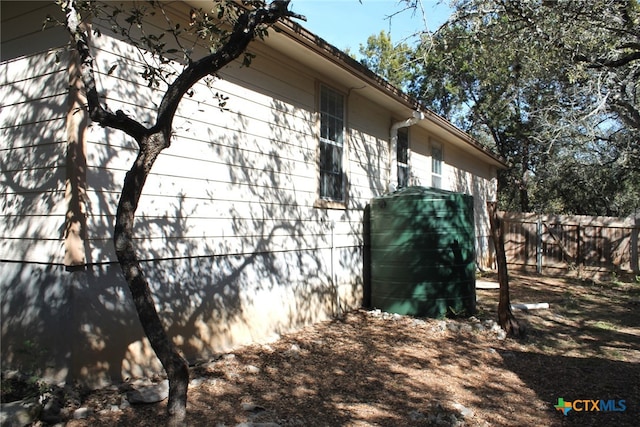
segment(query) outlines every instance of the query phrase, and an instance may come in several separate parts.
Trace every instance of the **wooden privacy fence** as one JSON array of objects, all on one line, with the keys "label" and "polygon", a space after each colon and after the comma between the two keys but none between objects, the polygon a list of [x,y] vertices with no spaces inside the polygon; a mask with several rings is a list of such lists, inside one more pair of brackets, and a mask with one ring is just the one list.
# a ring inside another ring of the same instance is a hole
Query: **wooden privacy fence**
[{"label": "wooden privacy fence", "polygon": [[559,215],[545,215],[526,213],[501,212],[507,262],[511,268],[550,272],[554,269],[570,269],[640,273],[639,264],[639,240],[640,218],[621,218]]}]

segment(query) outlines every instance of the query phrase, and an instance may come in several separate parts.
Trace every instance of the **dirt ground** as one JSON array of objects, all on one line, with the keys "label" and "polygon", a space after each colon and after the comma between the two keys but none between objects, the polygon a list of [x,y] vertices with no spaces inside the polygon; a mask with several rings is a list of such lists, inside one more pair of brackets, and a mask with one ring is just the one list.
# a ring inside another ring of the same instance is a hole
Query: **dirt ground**
[{"label": "dirt ground", "polygon": [[[598,282],[528,275],[511,275],[511,303],[549,303],[549,309],[514,312],[519,319],[527,323],[529,334],[524,340],[504,339],[490,321],[496,318],[498,289],[478,290],[478,314],[472,319],[420,319],[361,310],[346,314],[343,319],[318,324],[285,336],[273,344],[248,346],[193,368],[188,407],[188,424],[194,426],[234,426],[239,425],[290,426],[637,426],[640,422],[640,283],[635,280]],[[166,402],[121,408],[122,393],[103,390],[84,395],[81,405],[90,409],[89,419],[70,421],[66,426],[162,426]],[[577,411],[585,404],[580,404],[566,416],[554,408],[559,397],[567,401],[585,400],[624,400],[626,411]]]}]

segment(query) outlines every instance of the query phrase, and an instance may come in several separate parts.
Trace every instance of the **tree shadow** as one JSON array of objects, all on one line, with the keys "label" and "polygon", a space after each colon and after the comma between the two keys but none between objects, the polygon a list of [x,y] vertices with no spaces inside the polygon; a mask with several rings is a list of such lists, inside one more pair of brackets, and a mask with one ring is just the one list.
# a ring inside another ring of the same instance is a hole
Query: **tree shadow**
[{"label": "tree shadow", "polygon": [[[518,375],[518,377],[534,390],[540,399],[549,403],[549,410],[553,410],[553,405],[557,405],[558,398],[563,398],[567,402],[578,400],[625,400],[626,411],[570,411],[566,417],[558,413],[558,425],[569,426],[635,426],[640,415],[640,388],[637,383],[640,378],[640,364],[592,357],[579,357],[551,356],[534,352],[509,351],[501,353],[505,366]],[[537,365],[535,370],[530,368]],[[586,406],[580,405],[580,409]]]},{"label": "tree shadow", "polygon": [[[172,146],[160,155],[141,198],[136,228],[142,267],[152,287],[156,305],[172,339],[191,361],[208,358],[240,344],[269,339],[311,322],[326,319],[358,304],[362,294],[362,211],[371,195],[381,194],[386,183],[383,176],[386,141],[372,135],[387,135],[387,119],[377,123],[385,132],[355,126],[351,135],[352,153],[348,207],[347,211],[315,209],[317,183],[314,78],[285,82],[278,73],[283,67],[272,56],[259,54],[250,69],[234,64],[219,74],[225,78],[211,86],[204,81],[179,106]],[[3,269],[2,324],[3,362],[19,366],[24,337],[38,341],[43,353],[30,363],[41,370],[50,365],[59,380],[81,379],[91,385],[112,379],[152,375],[161,370],[141,329],[110,240],[121,182],[135,155],[134,143],[117,132],[90,126],[86,134],[86,187],[83,194],[86,213],[85,265],[70,269],[64,263],[65,216],[70,212],[65,201],[66,170],[73,165],[63,163],[67,150],[65,135],[47,136],[54,126],[35,126],[39,117],[55,117],[58,131],[64,131],[66,96],[46,102],[31,102],[34,88],[66,88],[67,78],[44,79],[31,86],[8,81],[7,90],[19,98],[18,106],[4,128],[10,145],[3,145],[2,170],[7,197],[3,201],[5,230],[18,230],[2,253],[15,252]],[[120,109],[147,124],[161,92],[140,85],[139,67],[143,64],[134,48],[109,36],[95,39],[100,92],[112,110]],[[41,54],[20,65],[45,75],[50,62]],[[44,257],[29,258],[39,241],[48,244]],[[229,95],[228,111],[220,111],[216,91]],[[55,226],[55,234],[40,235],[42,219]],[[363,343],[363,352],[375,343]]]},{"label": "tree shadow", "polygon": [[[456,412],[449,407],[441,407],[438,403],[451,403],[446,388],[428,387],[418,382],[411,372],[420,369],[431,369],[437,363],[405,353],[405,349],[424,345],[420,337],[401,328],[386,327],[379,322],[368,322],[363,313],[350,313],[345,321],[335,320],[313,328],[301,341],[290,335],[269,346],[255,346],[230,359],[223,359],[194,369],[201,379],[228,385],[211,393],[199,393],[199,399],[191,401],[190,416],[194,424],[203,419],[213,419],[217,422],[232,423],[278,421],[286,424],[318,426],[366,424],[386,426],[407,425],[425,426],[434,424],[427,415],[438,413],[447,418]],[[241,409],[241,402],[250,402],[266,409],[263,414],[255,416]],[[126,415],[118,419],[120,425],[139,420],[135,414]],[[243,367],[248,364],[257,367],[260,373],[253,375],[242,373]],[[360,318],[354,323],[353,316]]]},{"label": "tree shadow", "polygon": [[486,206],[487,201],[495,199],[494,186],[495,179],[491,175],[491,168],[478,162],[470,161],[465,161],[454,156],[449,156],[448,160],[454,168],[454,173],[453,182],[455,187],[451,190],[475,196],[473,204],[476,237],[476,266],[481,270],[494,268],[493,260],[495,256],[490,236],[488,212]]},{"label": "tree shadow", "polygon": [[[334,261],[350,264],[342,254],[333,254],[329,214],[313,208],[314,191],[308,189],[307,166],[315,162],[315,149],[298,144],[298,137],[314,148],[316,143],[311,129],[300,129],[300,116],[310,116],[308,108],[262,90],[270,116],[266,120],[231,103],[230,111],[221,111],[210,87],[203,83],[196,90],[202,95],[186,99],[179,112],[180,123],[171,149],[162,154],[142,197],[137,226],[143,268],[149,278],[160,315],[178,347],[192,360],[208,357],[243,343],[274,338],[279,334],[317,320],[325,319],[338,311],[338,290],[332,274]],[[110,240],[121,181],[135,153],[133,144],[114,131],[90,127],[87,132],[84,206],[86,206],[86,264],[67,272],[64,263],[64,226],[68,208],[65,201],[66,148],[64,133],[66,98],[66,60],[60,67],[64,79],[52,72],[35,87],[19,82],[6,83],[17,102],[10,115],[3,110],[3,132],[2,181],[6,188],[3,200],[3,229],[14,232],[3,244],[3,252],[12,262],[2,264],[3,364],[45,371],[48,366],[57,380],[79,379],[93,385],[112,379],[154,375],[161,369],[143,335]],[[141,105],[152,105],[158,94],[123,82],[137,81],[137,70],[118,66],[113,73],[99,74],[106,102],[112,109],[123,108],[130,114],[150,114],[145,108],[124,102],[133,98]],[[131,48],[116,42],[109,52],[100,51],[97,60],[99,70],[108,70],[116,59],[131,55]],[[221,82],[222,87],[231,89],[240,101],[246,101],[247,71],[236,66],[225,72],[238,75],[237,85]],[[41,85],[60,88],[60,95],[49,102],[32,102],[31,89]],[[52,61],[42,61],[42,55],[28,59],[28,69],[44,70]],[[40,351],[24,359],[25,339],[37,343]],[[40,117],[58,117],[57,128],[46,122],[34,127]],[[48,247],[33,257],[29,253],[43,240]],[[54,232],[41,228],[43,223],[56,225]],[[107,45],[104,37],[95,43],[102,47]]]},{"label": "tree shadow", "polygon": [[473,201],[471,196],[444,191],[419,187],[409,187],[392,195],[373,199],[371,209],[371,300],[372,306],[397,313],[433,317],[442,317],[446,315],[470,315],[475,313],[475,243]]},{"label": "tree shadow", "polygon": [[[563,279],[534,275],[513,275],[512,279],[512,302],[549,302],[549,310],[522,311],[517,316],[529,324],[528,337],[518,346],[510,346],[498,350],[505,366],[516,374],[543,401],[549,403],[545,410],[553,412],[559,398],[569,401],[578,400],[626,400],[627,411],[621,412],[591,412],[571,411],[566,418],[561,413],[554,414],[558,425],[586,426],[615,425],[631,426],[636,424],[640,408],[640,389],[637,385],[640,374],[639,356],[640,340],[637,334],[638,320],[636,305],[638,291],[631,285],[598,284],[590,281],[568,278]],[[485,312],[495,312],[495,295],[491,295],[491,291],[479,291],[479,306]]]},{"label": "tree shadow", "polygon": [[[13,9],[2,3],[2,63],[0,67],[0,95],[2,102],[0,113],[0,205],[1,209],[0,222],[0,283],[2,327],[2,365],[17,367],[27,372],[43,372],[51,366],[66,366],[70,359],[69,346],[64,344],[73,318],[72,311],[67,304],[73,291],[69,283],[64,283],[58,279],[64,272],[62,244],[66,230],[65,217],[67,210],[65,195],[67,145],[66,140],[66,124],[68,83],[67,68],[69,57],[63,46],[66,38],[62,31],[48,31],[45,38],[15,39],[15,29],[21,27],[22,12],[29,11],[44,18],[47,12],[56,9],[55,5],[12,2]],[[65,348],[58,353],[50,350],[58,345]],[[56,322],[60,327],[52,330],[48,326]],[[60,373],[55,379],[64,378],[65,373]]]},{"label": "tree shadow", "polygon": [[[201,365],[193,369],[200,382],[197,398],[190,400],[190,421],[195,425],[204,420],[227,424],[273,422],[289,425],[410,425],[423,426],[456,424],[449,416],[461,417],[454,404],[461,403],[477,413],[464,421],[469,425],[526,425],[536,421],[539,425],[632,425],[637,417],[638,391],[634,381],[638,373],[637,364],[593,358],[553,356],[532,352],[512,350],[481,334],[452,335],[445,332],[435,335],[431,328],[436,322],[421,327],[419,319],[379,320],[366,313],[349,313],[345,321],[335,320],[290,336],[268,346],[254,346],[241,350],[232,357]],[[553,408],[559,396],[568,399],[626,399],[628,410],[622,413],[576,414],[566,417]],[[152,426],[155,415],[162,413],[162,404],[125,413],[118,417],[119,426],[147,421]],[[260,408],[255,414],[242,408],[242,403],[251,403]],[[580,390],[580,395],[570,396],[566,390]],[[246,366],[257,368],[257,372],[247,373]],[[436,414],[447,418],[436,420]]]}]

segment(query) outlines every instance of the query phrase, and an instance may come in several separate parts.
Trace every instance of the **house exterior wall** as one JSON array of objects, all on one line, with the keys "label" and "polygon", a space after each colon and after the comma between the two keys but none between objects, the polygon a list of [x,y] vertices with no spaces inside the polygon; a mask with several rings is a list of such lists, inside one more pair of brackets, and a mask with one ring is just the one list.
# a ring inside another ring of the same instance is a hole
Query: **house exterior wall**
[{"label": "house exterior wall", "polygon": [[[24,10],[36,17],[43,19],[51,8],[35,3],[23,4],[21,9],[13,14],[2,12],[2,67],[0,71],[0,94],[2,101],[0,115],[2,183],[3,202],[1,215],[3,224],[0,249],[4,260],[46,263],[62,263],[58,256],[63,239],[60,229],[66,214],[65,193],[67,132],[66,125],[68,84],[66,42],[56,31],[47,31],[47,44],[33,36],[33,25],[28,24],[29,18],[19,13]],[[30,45],[35,49],[24,49]]]},{"label": "house exterior wall", "polygon": [[54,380],[63,380],[70,362],[72,311],[70,304],[72,291],[71,277],[64,272],[65,220],[67,211],[66,176],[68,138],[66,129],[68,82],[68,56],[66,52],[67,38],[61,30],[41,31],[43,19],[57,7],[53,2],[17,2],[10,8],[2,1],[0,88],[0,290],[2,369],[11,367],[29,371],[43,371],[50,366],[56,368],[49,370]]},{"label": "house exterior wall", "polygon": [[[158,157],[140,200],[136,230],[143,267],[153,289],[156,304],[171,337],[190,360],[202,359],[243,344],[272,340],[280,334],[360,306],[363,293],[363,215],[370,198],[386,193],[389,176],[389,128],[399,118],[383,105],[377,104],[333,77],[304,66],[270,47],[268,42],[254,42],[250,49],[256,56],[249,68],[235,62],[220,72],[221,79],[199,83],[182,102],[175,118],[173,144]],[[57,43],[38,53],[21,52],[19,42],[35,35],[13,31],[15,55],[4,57],[1,66],[2,128],[3,238],[0,248],[2,299],[2,361],[15,366],[23,362],[21,352],[25,345],[20,337],[34,336],[40,351],[34,365],[51,367],[47,372],[57,380],[74,378],[95,386],[119,378],[148,375],[161,369],[137,321],[127,286],[119,270],[111,239],[117,203],[124,177],[136,155],[134,142],[115,131],[90,124],[78,109],[79,95],[73,92],[74,57]],[[101,93],[111,111],[120,109],[143,122],[152,123],[155,113],[148,107],[159,102],[162,93],[147,87],[138,74],[142,62],[138,51],[105,33],[93,41]],[[343,209],[318,208],[318,88],[322,83],[346,97],[346,157],[347,199]],[[495,171],[443,140],[446,188],[475,195],[477,212],[483,212],[486,199],[495,197]],[[411,167],[413,184],[430,186],[430,145],[434,137],[423,127],[411,127]],[[216,92],[228,97],[224,110],[220,110]],[[475,220],[482,231],[486,219],[480,214]],[[25,15],[33,23],[38,10]]]},{"label": "house exterior wall", "polygon": [[429,187],[433,185],[431,149],[433,144],[437,144],[443,151],[442,189],[468,194],[474,196],[474,208],[476,239],[476,262],[479,268],[492,268],[492,250],[490,250],[490,237],[489,220],[486,206],[486,202],[496,200],[497,194],[496,169],[490,165],[479,161],[472,155],[451,144],[447,144],[446,140],[414,126],[410,133],[410,157],[409,161],[411,174],[410,184]]}]

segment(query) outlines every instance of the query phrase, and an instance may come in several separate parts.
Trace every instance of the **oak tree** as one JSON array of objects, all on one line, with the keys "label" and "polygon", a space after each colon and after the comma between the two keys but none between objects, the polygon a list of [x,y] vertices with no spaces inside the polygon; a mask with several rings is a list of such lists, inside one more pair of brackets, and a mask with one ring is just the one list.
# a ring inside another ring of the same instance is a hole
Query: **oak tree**
[{"label": "oak tree", "polygon": [[[424,31],[413,56],[420,61],[420,68],[403,84],[413,89],[412,94],[504,157],[512,166],[499,174],[499,198],[503,209],[552,213],[623,216],[631,214],[640,207],[640,102],[640,5],[637,0],[551,1],[516,2],[493,0],[466,0],[452,2],[453,14],[436,32]],[[407,5],[416,5],[421,0],[404,0]]]},{"label": "oak tree", "polygon": [[[60,0],[66,18],[66,25],[79,58],[89,117],[100,126],[121,131],[137,142],[137,156],[126,175],[118,205],[113,237],[117,257],[130,290],[143,329],[151,345],[166,371],[169,382],[169,398],[167,408],[170,424],[181,425],[185,422],[189,372],[186,360],[181,356],[164,328],[155,306],[147,278],[139,260],[135,237],[134,220],[145,182],[159,154],[171,144],[173,123],[179,103],[198,81],[216,72],[243,55],[245,64],[249,64],[252,56],[245,52],[249,43],[257,37],[265,37],[268,28],[280,19],[291,17],[303,18],[288,10],[289,0],[258,1],[212,1],[210,10],[192,9],[184,17],[184,22],[173,22],[164,9],[165,5],[158,1],[134,3],[130,9],[116,3],[95,3],[77,0]],[[155,120],[148,124],[119,110],[114,112],[107,107],[97,84],[95,62],[89,38],[99,35],[99,30],[91,26],[91,21],[102,20],[117,34],[151,56],[141,73],[151,87],[164,91],[160,104],[146,106],[155,110]],[[167,25],[158,33],[145,31],[145,18],[156,13],[164,17]],[[196,44],[209,44],[208,53],[199,58],[194,58]],[[181,71],[175,72],[175,64],[181,64]],[[221,103],[224,98],[217,94]]]}]

